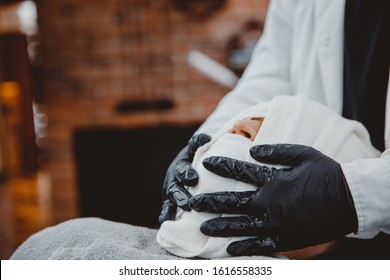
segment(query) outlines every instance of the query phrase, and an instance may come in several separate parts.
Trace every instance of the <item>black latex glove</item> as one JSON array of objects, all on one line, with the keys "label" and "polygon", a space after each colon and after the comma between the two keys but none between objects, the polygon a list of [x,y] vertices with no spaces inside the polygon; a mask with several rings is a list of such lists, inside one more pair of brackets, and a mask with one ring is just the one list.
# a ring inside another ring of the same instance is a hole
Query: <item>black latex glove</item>
[{"label": "black latex glove", "polygon": [[223,157],[212,157],[205,159],[203,163],[205,168],[218,175],[231,178],[259,186],[258,190],[245,192],[225,192],[193,196],[189,202],[189,206],[196,211],[219,213],[233,213],[243,214],[247,216],[216,218],[204,222],[201,227],[202,233],[211,236],[254,236],[254,238],[231,243],[226,250],[232,255],[262,255],[280,251],[286,251],[310,246],[337,239],[357,230],[357,220],[356,213],[349,189],[341,168],[337,162],[311,147],[301,145],[280,144],[256,146],[252,147],[250,151],[253,158],[264,163],[287,165],[289,168],[276,169]]},{"label": "black latex glove", "polygon": [[183,148],[172,162],[169,167],[166,174],[163,185],[163,201],[162,210],[158,220],[160,224],[167,220],[174,220],[176,214],[177,206],[189,212],[188,201],[192,195],[188,192],[184,186],[195,186],[198,182],[198,174],[192,167],[192,163],[195,153],[200,146],[202,146],[211,140],[211,136],[204,134],[193,135],[187,146]]}]

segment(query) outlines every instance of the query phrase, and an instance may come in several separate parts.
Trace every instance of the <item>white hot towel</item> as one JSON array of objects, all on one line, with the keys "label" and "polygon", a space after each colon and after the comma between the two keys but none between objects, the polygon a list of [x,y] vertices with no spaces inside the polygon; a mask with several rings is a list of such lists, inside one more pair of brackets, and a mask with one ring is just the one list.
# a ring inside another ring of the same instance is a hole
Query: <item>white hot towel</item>
[{"label": "white hot towel", "polygon": [[[229,121],[224,127],[220,129],[209,143],[199,148],[194,158],[193,165],[199,174],[198,186],[188,189],[193,195],[204,193],[224,191],[238,191],[255,190],[254,186],[217,176],[206,170],[202,164],[203,159],[212,156],[224,156],[259,164],[248,154],[252,145],[285,143],[309,145],[317,149],[326,155],[341,163],[359,159],[379,157],[380,153],[372,145],[367,131],[361,123],[345,119],[341,117],[323,105],[300,96],[276,96],[272,101],[259,104],[250,108]],[[186,212],[179,209],[175,221],[167,221],[163,223],[157,235],[157,242],[168,251],[178,256],[187,257],[219,258],[229,256],[226,250],[227,245],[236,240],[244,239],[245,237],[226,238],[210,237],[203,235],[200,231],[200,225],[206,220],[221,216],[220,214],[200,213],[194,211]],[[228,133],[235,121],[253,117],[265,117],[260,130],[253,142],[239,135]]]}]

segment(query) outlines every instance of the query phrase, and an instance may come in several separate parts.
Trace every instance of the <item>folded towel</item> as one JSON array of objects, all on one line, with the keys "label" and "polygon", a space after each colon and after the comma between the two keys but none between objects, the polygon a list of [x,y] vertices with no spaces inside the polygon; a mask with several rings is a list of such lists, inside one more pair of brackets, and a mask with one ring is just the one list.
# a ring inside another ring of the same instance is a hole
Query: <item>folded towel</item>
[{"label": "folded towel", "polygon": [[[212,156],[226,156],[259,164],[249,155],[249,149],[252,145],[285,143],[309,145],[319,150],[323,153],[339,162],[347,162],[359,159],[379,157],[380,153],[372,145],[367,131],[361,123],[343,118],[323,105],[300,96],[278,96],[271,101],[256,105],[243,112],[231,120],[215,134],[210,142],[198,149],[194,158],[193,165],[199,174],[199,181],[197,186],[188,189],[193,195],[204,193],[223,191],[238,191],[255,190],[254,186],[217,176],[206,170],[202,164],[203,159]],[[168,251],[178,256],[187,257],[219,258],[229,256],[225,248],[233,241],[244,239],[245,237],[226,238],[210,237],[203,235],[199,229],[201,224],[206,220],[221,216],[220,214],[198,213],[194,211],[186,212],[179,208],[175,221],[167,221],[162,224],[157,236],[157,242]],[[228,133],[235,121],[252,117],[265,117],[260,130],[253,142],[241,136]],[[366,237],[375,235],[376,233],[371,232],[366,234]]]}]

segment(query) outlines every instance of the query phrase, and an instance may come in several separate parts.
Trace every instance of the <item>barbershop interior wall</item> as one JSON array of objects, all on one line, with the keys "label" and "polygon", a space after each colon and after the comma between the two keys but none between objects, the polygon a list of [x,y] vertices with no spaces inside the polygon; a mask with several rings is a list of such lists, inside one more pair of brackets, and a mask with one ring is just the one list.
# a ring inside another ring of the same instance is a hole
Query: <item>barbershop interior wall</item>
[{"label": "barbershop interior wall", "polygon": [[[171,0],[117,0],[113,1],[99,0],[63,0],[59,1],[37,0],[43,59],[38,73],[40,89],[37,95],[38,102],[46,106],[49,119],[47,138],[40,140],[42,154],[39,159],[40,165],[50,172],[53,190],[53,222],[56,223],[77,215],[76,192],[74,187],[75,171],[72,150],[72,139],[75,128],[94,127],[124,127],[154,125],[162,123],[192,124],[201,123],[213,109],[217,103],[229,90],[205,78],[187,64],[187,53],[194,48],[226,65],[226,45],[229,38],[243,29],[246,22],[253,19],[264,20],[269,0],[227,0],[222,9],[203,20],[190,17],[174,8]],[[173,109],[156,114],[143,112],[128,114],[118,114],[115,109],[121,101],[152,101],[157,99],[171,99],[175,105]]]}]

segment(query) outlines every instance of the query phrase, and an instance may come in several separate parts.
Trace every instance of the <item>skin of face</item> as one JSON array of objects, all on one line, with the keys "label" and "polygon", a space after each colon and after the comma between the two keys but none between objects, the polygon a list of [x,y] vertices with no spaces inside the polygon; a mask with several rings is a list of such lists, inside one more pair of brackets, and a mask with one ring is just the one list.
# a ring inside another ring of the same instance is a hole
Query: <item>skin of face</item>
[{"label": "skin of face", "polygon": [[[337,243],[336,241],[333,241],[322,244],[308,247],[300,249],[283,252],[277,252],[276,254],[287,256],[290,259],[309,259],[325,253],[329,251],[335,247]],[[265,118],[249,118],[247,119],[239,120],[234,123],[232,128],[229,131],[229,133],[236,134],[240,135],[253,141],[260,130],[262,124]]]},{"label": "skin of face", "polygon": [[264,119],[265,118],[249,118],[251,119],[247,119],[239,120],[234,123],[232,128],[230,129],[229,133],[236,134],[240,135],[249,139],[253,142],[256,136],[259,131]]}]

